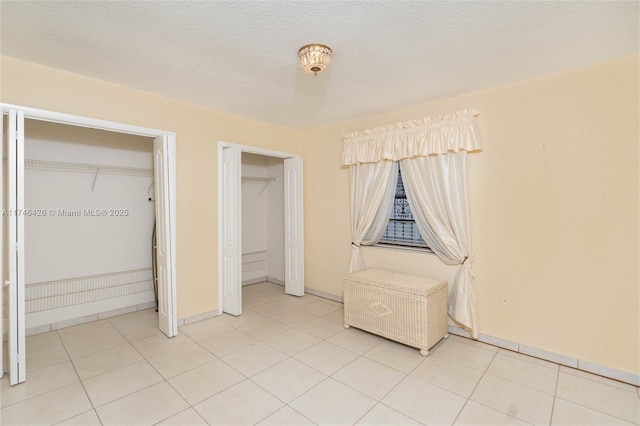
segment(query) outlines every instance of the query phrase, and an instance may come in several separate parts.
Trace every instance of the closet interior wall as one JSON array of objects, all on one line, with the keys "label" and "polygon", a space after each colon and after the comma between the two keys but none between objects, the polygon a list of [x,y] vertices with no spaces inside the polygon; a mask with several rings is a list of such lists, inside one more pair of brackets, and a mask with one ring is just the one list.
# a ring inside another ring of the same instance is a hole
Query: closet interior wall
[{"label": "closet interior wall", "polygon": [[243,152],[241,169],[242,177],[242,286],[259,282],[266,281],[284,285],[284,189],[283,181],[284,163],[283,159]]},{"label": "closet interior wall", "polygon": [[26,323],[27,335],[98,319],[121,313],[155,306],[152,266],[152,235],[155,217],[153,197],[153,139],[145,137],[34,120],[25,120],[25,208],[29,213],[25,218],[25,269]]}]

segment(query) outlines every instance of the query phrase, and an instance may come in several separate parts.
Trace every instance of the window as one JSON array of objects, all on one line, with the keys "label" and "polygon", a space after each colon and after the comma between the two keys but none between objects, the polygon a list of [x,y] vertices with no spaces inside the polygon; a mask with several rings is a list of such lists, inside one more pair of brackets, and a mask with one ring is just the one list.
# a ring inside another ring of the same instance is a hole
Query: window
[{"label": "window", "polygon": [[398,168],[398,177],[393,209],[385,232],[379,244],[386,245],[420,248],[421,249],[429,249],[429,247],[420,235],[416,224],[410,209],[408,201],[403,184],[401,171]]}]

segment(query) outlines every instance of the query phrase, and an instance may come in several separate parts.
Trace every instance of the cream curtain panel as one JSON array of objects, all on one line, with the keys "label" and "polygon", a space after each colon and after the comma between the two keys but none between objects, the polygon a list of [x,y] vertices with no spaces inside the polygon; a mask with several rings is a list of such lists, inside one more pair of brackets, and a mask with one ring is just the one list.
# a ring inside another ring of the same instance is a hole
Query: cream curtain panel
[{"label": "cream curtain panel", "polygon": [[[390,216],[396,179],[392,179],[389,163],[400,162],[406,191],[410,206],[422,237],[444,263],[462,265],[453,283],[449,297],[449,315],[471,332],[472,337],[477,338],[476,315],[476,299],[471,266],[473,259],[471,252],[469,232],[466,185],[466,161],[467,153],[481,150],[475,127],[475,118],[478,114],[477,110],[469,109],[436,117],[430,117],[343,135],[343,148],[342,166],[350,166],[351,187],[352,253],[350,272],[365,268],[359,245],[375,244],[378,231],[380,239],[384,232],[380,228]],[[380,165],[380,168],[362,168],[370,165]],[[390,203],[388,212],[385,204]],[[362,193],[364,187],[369,193]],[[388,178],[386,187],[383,180]]]},{"label": "cream curtain panel", "polygon": [[460,152],[401,160],[400,165],[405,189],[410,206],[420,234],[427,244],[444,263],[452,265],[460,264],[461,267],[455,279],[449,296],[448,311],[451,317],[466,328],[470,330],[473,338],[477,338],[476,317],[475,309],[476,299],[471,269],[472,257],[470,253],[470,235],[469,237],[466,179],[466,150]]},{"label": "cream curtain panel", "polygon": [[373,245],[380,241],[385,231],[393,206],[397,181],[398,163],[389,161],[384,162],[361,164],[350,167],[351,218],[352,236],[352,250],[349,271],[356,272],[365,269],[366,267],[360,248],[361,245]]}]

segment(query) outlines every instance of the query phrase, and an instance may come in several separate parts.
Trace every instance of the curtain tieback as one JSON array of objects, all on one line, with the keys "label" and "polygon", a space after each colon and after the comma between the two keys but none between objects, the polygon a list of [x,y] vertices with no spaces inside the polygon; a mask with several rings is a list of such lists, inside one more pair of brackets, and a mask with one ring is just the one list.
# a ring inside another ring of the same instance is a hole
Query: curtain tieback
[{"label": "curtain tieback", "polygon": [[471,270],[471,265],[474,261],[475,260],[475,256],[473,255],[468,255],[467,257],[466,255],[460,264],[462,266],[464,266],[466,264],[468,265],[471,275],[472,279],[475,279],[476,278],[472,271]]},{"label": "curtain tieback", "polygon": [[460,265],[463,265],[468,262],[471,263],[473,263],[475,260],[475,256],[473,255],[467,255],[469,256],[465,256],[461,263],[460,261]]},{"label": "curtain tieback", "polygon": [[351,245],[356,247],[360,247],[361,245],[359,243],[351,242]]}]

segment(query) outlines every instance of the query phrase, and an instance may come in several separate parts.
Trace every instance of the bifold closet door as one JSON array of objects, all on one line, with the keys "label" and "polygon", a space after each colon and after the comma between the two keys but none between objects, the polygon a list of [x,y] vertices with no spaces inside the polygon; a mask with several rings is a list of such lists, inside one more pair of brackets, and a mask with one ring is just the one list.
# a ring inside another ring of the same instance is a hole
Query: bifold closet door
[{"label": "bifold closet door", "polygon": [[7,151],[7,202],[5,214],[8,221],[8,250],[7,261],[9,293],[8,308],[8,349],[10,384],[14,385],[26,381],[25,316],[24,239],[24,115],[23,111],[9,110],[8,114],[6,147]]},{"label": "bifold closet door", "polygon": [[175,215],[171,211],[172,204],[169,198],[176,193],[169,188],[171,184],[170,174],[174,172],[170,165],[169,158],[173,157],[172,145],[166,136],[154,138],[154,170],[156,205],[157,259],[157,274],[159,329],[170,338],[177,334],[177,325],[175,307],[176,292],[175,283],[175,268],[172,253],[175,249],[175,242],[174,232],[175,224],[172,219]]},{"label": "bifold closet door", "polygon": [[285,204],[284,208],[285,236],[285,292],[291,295],[300,296],[304,296],[304,245],[303,222],[303,203],[302,178],[303,174],[302,163],[302,158],[298,157],[284,159],[284,198]]},{"label": "bifold closet door", "polygon": [[241,292],[241,231],[240,227],[241,207],[241,150],[237,146],[225,147],[221,150],[222,162],[219,178],[219,190],[221,194],[220,198],[222,205],[219,210],[221,217],[219,232],[220,248],[223,254],[223,260],[220,266],[220,284],[223,290],[222,299],[223,312],[238,316],[242,313]]}]

